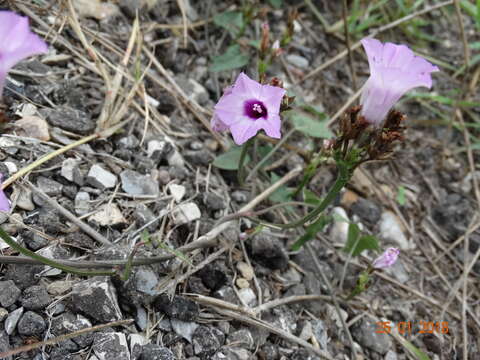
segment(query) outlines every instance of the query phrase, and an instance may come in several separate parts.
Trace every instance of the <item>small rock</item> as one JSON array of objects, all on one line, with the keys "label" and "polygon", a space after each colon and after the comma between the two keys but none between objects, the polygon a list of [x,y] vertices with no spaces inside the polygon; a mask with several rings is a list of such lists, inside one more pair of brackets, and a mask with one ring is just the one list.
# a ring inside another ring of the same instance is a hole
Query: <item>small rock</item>
[{"label": "small rock", "polygon": [[87,176],[87,183],[101,190],[103,190],[116,187],[117,182],[117,178],[115,175],[99,166],[100,165],[94,164],[90,169]]},{"label": "small rock", "polygon": [[143,347],[142,353],[140,357],[140,360],[176,360],[176,359],[174,355],[171,350],[165,347],[158,345],[152,344],[148,344]]},{"label": "small rock", "polygon": [[314,336],[313,332],[313,328],[311,323],[310,321],[306,321],[300,333],[299,337],[304,340],[307,341],[308,341]]},{"label": "small rock", "polygon": [[198,219],[201,217],[201,212],[197,205],[193,202],[186,203],[180,204],[174,208],[171,215],[175,224],[176,225],[180,225],[188,223]]},{"label": "small rock", "polygon": [[[9,338],[8,334],[5,331],[1,330],[0,333],[0,352],[5,352],[11,349]],[[10,356],[8,357],[3,358],[7,360],[12,360],[12,356]]]},{"label": "small rock", "polygon": [[20,318],[23,314],[25,308],[21,307],[17,309],[10,313],[5,321],[5,330],[8,335],[11,335],[15,329]]},{"label": "small rock", "polygon": [[148,142],[147,149],[147,156],[158,162],[160,162],[166,158],[168,154],[172,151],[173,147],[172,143],[171,143],[167,141],[151,140]]},{"label": "small rock", "polygon": [[192,321],[196,319],[198,315],[199,311],[198,305],[194,302],[190,300],[180,296],[175,296],[171,299],[167,294],[162,294],[155,299],[153,305],[156,310],[166,314],[167,316],[184,321]]},{"label": "small rock", "polygon": [[242,302],[248,306],[252,307],[256,305],[257,299],[255,294],[253,290],[249,287],[248,288],[244,288],[239,290],[239,296]]},{"label": "small rock", "polygon": [[195,331],[198,327],[199,326],[197,323],[184,321],[172,318],[171,321],[171,325],[176,334],[180,335],[182,337],[190,343],[192,342],[192,336]]},{"label": "small rock", "polygon": [[248,329],[244,328],[239,330],[238,330],[230,334],[227,339],[227,344],[232,347],[242,347],[251,350],[255,349],[255,344],[254,339],[251,332]]},{"label": "small rock", "polygon": [[84,182],[83,174],[80,169],[79,167],[80,161],[72,158],[67,158],[69,159],[66,159],[62,162],[61,173],[62,176],[69,181],[73,182],[80,186],[82,186]]},{"label": "small rock", "polygon": [[61,195],[62,191],[63,185],[56,181],[46,177],[40,176],[37,180],[37,186],[46,194],[50,196],[56,196]]},{"label": "small rock", "polygon": [[109,279],[100,277],[94,277],[78,283],[73,286],[71,298],[71,304],[74,309],[91,317],[100,323],[105,323],[122,319],[122,314],[118,304],[116,291]]},{"label": "small rock", "polygon": [[169,188],[170,193],[173,197],[176,202],[179,203],[185,195],[186,192],[186,188],[184,186],[175,184],[170,184],[168,188]]},{"label": "small rock", "polygon": [[387,211],[382,214],[380,221],[380,237],[387,241],[397,244],[401,250],[407,250],[413,247],[409,242],[403,232],[401,224],[395,214],[389,211]]},{"label": "small rock", "polygon": [[254,272],[252,267],[245,262],[238,262],[236,265],[236,267],[239,271],[241,273],[242,277],[249,281],[253,279],[254,275]]},{"label": "small rock", "polygon": [[285,249],[282,243],[278,239],[271,236],[266,232],[261,232],[253,237],[250,242],[252,258],[263,266],[273,270],[284,270],[287,268],[289,259]]},{"label": "small rock", "polygon": [[159,278],[153,270],[149,268],[142,267],[135,272],[135,278],[134,276],[135,286],[136,290],[142,293],[150,295],[156,295],[157,293],[156,287],[159,281]]},{"label": "small rock", "polygon": [[80,191],[76,194],[74,202],[75,210],[76,214],[80,216],[84,215],[90,212],[90,194],[86,192],[82,191]]},{"label": "small rock", "polygon": [[26,336],[35,336],[41,338],[47,326],[43,318],[38,314],[32,311],[27,311],[22,317],[18,323],[18,331],[21,335]]},{"label": "small rock", "polygon": [[202,281],[203,285],[212,291],[216,291],[222,287],[227,283],[228,279],[224,271],[217,266],[209,264],[201,269],[198,273]]},{"label": "small rock", "polygon": [[8,307],[14,304],[20,296],[21,292],[21,291],[15,284],[12,280],[7,280],[9,281],[0,281],[0,304],[4,307]]},{"label": "small rock", "polygon": [[320,320],[316,320],[313,324],[313,333],[317,341],[320,345],[322,349],[327,349],[327,345],[329,344],[331,340],[328,336],[328,329],[324,321]]},{"label": "small rock", "polygon": [[22,305],[25,309],[30,310],[39,310],[43,309],[50,304],[52,300],[47,291],[43,286],[39,285],[34,285],[24,290],[21,300]]},{"label": "small rock", "polygon": [[332,214],[334,218],[334,221],[329,233],[332,241],[337,242],[342,244],[346,243],[348,235],[349,221],[348,215],[343,208],[339,207],[332,208]]},{"label": "small rock", "polygon": [[64,294],[71,290],[72,286],[72,281],[63,280],[59,280],[51,283],[47,285],[47,292],[52,295],[55,296],[63,295]]},{"label": "small rock", "polygon": [[131,170],[124,170],[120,175],[122,188],[127,194],[134,195],[148,195],[157,196],[159,193],[159,189],[158,185],[150,176],[146,176]]},{"label": "small rock", "polygon": [[98,20],[104,20],[114,16],[118,14],[119,10],[118,6],[112,3],[104,2],[99,1],[101,0],[75,0],[73,3],[75,8],[82,17],[90,17],[94,18]]},{"label": "small rock", "polygon": [[47,122],[54,126],[61,128],[65,130],[84,135],[86,135],[95,129],[96,124],[94,120],[86,113],[82,111],[66,106],[60,106],[53,109],[45,109],[40,112],[46,116]]},{"label": "small rock", "polygon": [[130,352],[128,348],[128,345],[125,334],[120,332],[113,332],[103,333],[99,332],[94,334],[94,342],[92,348],[95,354],[99,360],[130,360]]},{"label": "small rock", "polygon": [[299,55],[294,54],[290,54],[286,56],[286,59],[289,63],[298,68],[307,69],[308,69],[309,65],[309,61],[305,58]]},{"label": "small rock", "polygon": [[31,249],[31,250],[36,251],[47,246],[49,244],[49,240],[37,233],[32,233],[34,234],[29,234],[29,236],[25,236],[24,239],[25,244]]},{"label": "small rock", "polygon": [[32,200],[32,191],[29,189],[24,188],[19,191],[19,197],[18,195],[16,206],[24,210],[31,211],[32,211],[36,208]]},{"label": "small rock", "polygon": [[392,351],[394,350],[389,350],[385,355],[384,360],[397,360],[398,358],[396,352]]},{"label": "small rock", "polygon": [[[75,315],[67,311],[56,317],[52,318],[51,329],[51,333],[56,336],[67,334],[81,330],[87,328],[92,327],[92,323],[87,319],[80,315]],[[94,333],[86,333],[72,338],[73,342],[78,345],[79,348],[82,348],[91,346],[93,339]]]},{"label": "small rock", "polygon": [[139,334],[130,334],[128,336],[131,359],[132,360],[137,360],[140,358],[142,351],[143,347],[148,343],[148,341],[143,335]]},{"label": "small rock", "polygon": [[238,288],[243,289],[250,287],[250,286],[249,282],[245,279],[241,277],[240,277],[236,279],[236,284]]},{"label": "small rock", "polygon": [[[68,251],[61,247],[56,244],[39,249],[36,253],[45,257],[55,259],[63,259],[68,258],[69,254]],[[55,276],[61,274],[63,270],[45,265],[41,274],[41,276]]]},{"label": "small rock", "polygon": [[[334,306],[328,304],[326,305],[327,309],[327,318],[333,320],[338,329],[343,329],[342,320],[339,315]],[[340,307],[340,314],[344,321],[346,321],[348,317],[348,313]]]},{"label": "small rock", "polygon": [[358,325],[354,326],[352,333],[353,338],[362,346],[366,347],[382,355],[386,353],[392,346],[392,342],[391,338],[388,334],[384,333],[376,332],[376,325],[375,321],[368,319],[362,319]]},{"label": "small rock", "polygon": [[117,143],[119,147],[126,149],[135,149],[139,144],[139,140],[133,135],[127,135],[129,136],[125,136],[119,139]]},{"label": "small rock", "polygon": [[88,221],[92,221],[95,222],[101,226],[111,226],[125,223],[126,221],[117,205],[114,203],[108,203],[103,205],[99,209],[99,211],[88,217]]},{"label": "small rock", "polygon": [[144,204],[138,204],[135,209],[136,210],[134,214],[135,220],[137,221],[137,225],[139,228],[144,226],[147,224],[151,224],[147,226],[147,230],[151,233],[153,233],[157,228],[159,223],[159,219],[155,220],[156,217],[154,213]]},{"label": "small rock", "polygon": [[225,340],[225,336],[218,329],[211,327],[200,325],[196,330],[193,335],[192,339],[192,343],[194,347],[195,354],[201,357],[207,359],[211,357],[223,344]]},{"label": "small rock", "polygon": [[22,130],[18,133],[23,136],[34,138],[44,141],[50,141],[49,128],[47,122],[43,119],[37,116],[25,116],[21,119],[16,121],[15,125],[19,127]]},{"label": "small rock", "polygon": [[223,198],[213,193],[209,192],[205,193],[203,199],[204,203],[208,209],[212,211],[216,211],[225,209],[226,205]]},{"label": "small rock", "polygon": [[361,220],[371,224],[376,224],[380,220],[381,214],[381,210],[379,206],[375,203],[367,199],[359,198],[352,206],[351,208],[354,213],[359,216]]},{"label": "small rock", "polygon": [[2,322],[6,319],[8,315],[8,311],[4,308],[0,308],[0,322]]},{"label": "small rock", "polygon": [[144,307],[142,306],[137,306],[136,309],[135,321],[140,330],[144,332],[148,325],[148,316],[146,311]]},{"label": "small rock", "polygon": [[168,165],[169,165],[173,167],[181,168],[183,169],[185,165],[185,161],[180,153],[175,148],[167,155],[167,159]]}]

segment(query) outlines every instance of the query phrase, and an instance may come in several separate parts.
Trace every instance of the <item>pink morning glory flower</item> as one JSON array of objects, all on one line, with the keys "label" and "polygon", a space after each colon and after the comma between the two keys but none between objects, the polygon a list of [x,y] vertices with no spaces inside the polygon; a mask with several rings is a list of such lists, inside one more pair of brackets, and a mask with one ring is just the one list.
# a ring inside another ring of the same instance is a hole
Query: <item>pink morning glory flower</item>
[{"label": "pink morning glory flower", "polygon": [[2,41],[0,45],[0,93],[3,88],[6,76],[9,70],[18,62],[30,56],[47,52],[47,44],[37,35],[30,31],[29,24],[29,19],[10,11],[0,11],[0,38]]},{"label": "pink morning glory flower", "polygon": [[282,88],[269,85],[263,85],[251,79],[245,73],[240,73],[233,86],[224,93],[214,108],[214,115],[211,122],[212,129],[219,131],[228,129],[232,134],[234,140],[237,145],[241,145],[251,138],[255,136],[259,130],[264,130],[268,136],[275,138],[281,138],[281,122],[279,112],[282,99],[286,91]]},{"label": "pink morning glory flower", "polygon": [[[6,212],[10,211],[10,203],[4,192],[1,188],[1,185],[0,188],[0,211],[4,211]],[[0,174],[0,186],[3,180],[3,175]]]},{"label": "pink morning glory flower", "polygon": [[383,121],[389,111],[400,98],[404,94],[410,90],[417,87],[424,87],[431,88],[432,84],[431,73],[439,70],[438,67],[433,65],[421,57],[417,56],[405,45],[398,45],[391,43],[384,44],[377,40],[372,38],[363,38],[361,42],[366,52],[370,70],[370,76],[361,95],[360,103],[362,106],[361,113],[367,121],[378,126]]},{"label": "pink morning glory flower", "polygon": [[374,260],[373,264],[372,264],[374,268],[379,269],[380,269],[392,266],[396,261],[400,252],[400,250],[396,248],[388,248],[383,254],[376,259]]}]

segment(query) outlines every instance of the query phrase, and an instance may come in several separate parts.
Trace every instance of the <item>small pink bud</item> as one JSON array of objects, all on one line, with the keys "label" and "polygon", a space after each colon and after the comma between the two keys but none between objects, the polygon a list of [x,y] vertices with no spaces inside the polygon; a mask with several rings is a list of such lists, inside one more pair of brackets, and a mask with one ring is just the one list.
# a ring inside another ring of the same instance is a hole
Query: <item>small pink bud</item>
[{"label": "small pink bud", "polygon": [[373,264],[372,264],[374,268],[379,269],[386,268],[392,266],[397,260],[400,250],[396,248],[388,248],[383,254],[376,259],[374,260]]}]

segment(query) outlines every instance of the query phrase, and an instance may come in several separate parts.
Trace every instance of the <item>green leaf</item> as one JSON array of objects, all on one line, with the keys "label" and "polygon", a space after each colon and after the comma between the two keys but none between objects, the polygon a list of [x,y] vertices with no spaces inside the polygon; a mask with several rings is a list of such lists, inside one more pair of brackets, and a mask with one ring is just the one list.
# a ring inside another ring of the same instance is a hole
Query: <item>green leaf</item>
[{"label": "green leaf", "polygon": [[326,121],[319,121],[312,118],[306,115],[300,114],[291,113],[290,118],[295,128],[303,133],[308,136],[319,138],[329,139],[333,137],[333,133],[329,129]]},{"label": "green leaf", "polygon": [[171,248],[163,243],[159,243],[158,246],[166,251],[171,253],[178,258],[186,263],[191,266],[193,266],[193,263],[181,252],[177,250]]},{"label": "green leaf", "polygon": [[319,205],[321,201],[321,197],[320,199],[316,194],[309,190],[305,188],[303,190],[303,194],[305,203],[311,204],[314,205]]},{"label": "green leaf", "polygon": [[[213,165],[218,168],[226,170],[238,170],[242,147],[232,146],[228,151],[220,155],[213,160]],[[244,161],[244,165],[246,165],[250,162],[250,158],[248,154],[247,154]]]},{"label": "green leaf", "polygon": [[222,55],[217,56],[213,58],[213,63],[210,67],[210,71],[217,72],[236,69],[236,68],[240,68],[248,64],[250,58],[249,55],[241,53],[239,44],[235,44],[227,48],[226,52]]},{"label": "green leaf", "polygon": [[313,223],[308,226],[304,235],[302,236],[292,245],[291,250],[296,251],[300,249],[307,241],[314,239],[317,233],[323,230],[325,226],[331,222],[333,218],[331,216],[323,215]]},{"label": "green leaf", "polygon": [[269,3],[275,8],[279,9],[281,8],[283,4],[283,0],[269,0]]},{"label": "green leaf", "polygon": [[477,0],[476,7],[476,24],[478,29],[480,29],[480,0]]},{"label": "green leaf", "polygon": [[399,186],[398,188],[397,197],[397,201],[399,205],[404,206],[406,202],[405,192],[405,188],[403,186]]},{"label": "green leaf", "polygon": [[366,235],[360,236],[360,230],[355,223],[350,223],[348,231],[347,243],[343,249],[346,252],[352,254],[352,256],[357,256],[361,254],[365,250],[374,250],[379,251],[380,249],[378,244],[378,240],[374,236],[370,235]]},{"label": "green leaf", "polygon": [[[269,196],[269,200],[276,203],[280,203],[287,202],[291,200],[291,196],[293,192],[293,188],[285,187],[287,186],[283,185],[279,188]],[[272,172],[270,176],[271,176],[271,184],[273,184],[277,182],[280,178],[281,177]],[[291,207],[286,207],[286,209],[291,209]]]},{"label": "green leaf", "polygon": [[225,28],[234,38],[241,33],[245,25],[244,20],[243,13],[238,11],[228,11],[221,13],[214,16],[213,20],[216,25]]},{"label": "green leaf", "polygon": [[429,356],[422,351],[416,347],[410,342],[406,340],[404,340],[400,343],[407,349],[419,360],[430,360]]}]

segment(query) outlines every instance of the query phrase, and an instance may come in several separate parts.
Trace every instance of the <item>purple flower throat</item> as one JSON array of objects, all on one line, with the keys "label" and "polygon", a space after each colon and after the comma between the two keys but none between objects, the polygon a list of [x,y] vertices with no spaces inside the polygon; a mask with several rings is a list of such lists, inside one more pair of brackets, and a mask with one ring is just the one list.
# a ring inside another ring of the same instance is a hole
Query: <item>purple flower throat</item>
[{"label": "purple flower throat", "polygon": [[268,114],[267,108],[265,106],[261,101],[255,99],[251,99],[244,102],[244,114],[253,120],[256,120],[260,118],[267,118]]}]

